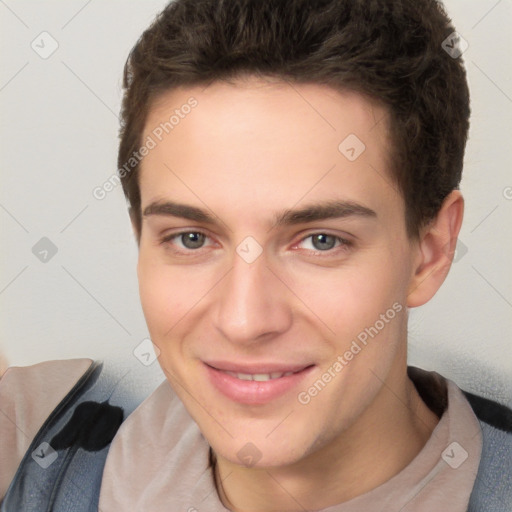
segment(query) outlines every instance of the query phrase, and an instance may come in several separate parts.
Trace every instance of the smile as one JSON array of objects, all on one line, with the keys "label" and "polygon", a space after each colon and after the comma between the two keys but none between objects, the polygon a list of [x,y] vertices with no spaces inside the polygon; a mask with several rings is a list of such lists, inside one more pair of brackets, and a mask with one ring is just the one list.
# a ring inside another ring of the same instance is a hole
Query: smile
[{"label": "smile", "polygon": [[[230,400],[239,403],[249,405],[263,405],[283,396],[297,388],[301,382],[313,369],[315,365],[299,365],[278,370],[278,368],[265,368],[272,371],[264,371],[263,367],[257,368],[250,372],[248,370],[241,372],[239,367],[235,368],[231,365],[220,365],[222,369],[203,362],[208,379],[215,389]],[[225,366],[231,366],[228,370]]]},{"label": "smile", "polygon": [[262,382],[276,379],[287,376],[291,375],[295,372],[288,371],[290,372],[278,372],[254,374],[237,373],[233,372],[225,371],[223,373],[237,378],[241,380],[246,380],[246,381],[250,380]]}]

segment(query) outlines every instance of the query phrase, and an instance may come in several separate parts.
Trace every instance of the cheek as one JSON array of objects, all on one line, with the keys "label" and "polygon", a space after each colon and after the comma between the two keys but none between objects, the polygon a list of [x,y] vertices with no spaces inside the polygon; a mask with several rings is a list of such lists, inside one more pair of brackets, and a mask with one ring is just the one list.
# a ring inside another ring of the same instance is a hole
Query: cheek
[{"label": "cheek", "polygon": [[407,288],[403,275],[404,262],[397,258],[394,260],[391,252],[381,248],[354,262],[338,268],[307,271],[296,269],[290,279],[294,284],[294,291],[311,310],[326,327],[325,333],[329,338],[336,332],[336,338],[349,340],[365,328],[374,324],[395,303],[403,303]]},{"label": "cheek", "polygon": [[141,250],[139,256],[138,271],[139,291],[142,308],[152,338],[155,343],[161,344],[165,338],[171,338],[176,336],[180,330],[194,315],[198,315],[204,303],[201,301],[212,287],[210,272],[186,265],[169,265],[162,260],[162,256],[151,251]]},{"label": "cheek", "polygon": [[[181,282],[177,280],[180,272],[172,272],[170,268],[143,260],[139,265],[139,289],[141,304],[151,340],[159,350],[159,363],[165,373],[168,380],[173,384],[174,378],[178,378],[178,382],[183,382],[183,376],[179,376],[181,368],[175,364],[182,360],[183,346],[180,342],[180,328],[183,324],[179,320],[184,318],[190,307],[187,298],[188,288],[183,286]],[[179,385],[173,385],[174,389],[180,389]]]},{"label": "cheek", "polygon": [[172,272],[170,268],[160,265],[141,254],[139,258],[138,273],[140,299],[146,321],[153,340],[156,344],[172,327],[184,313],[186,302],[187,288],[182,286],[179,280],[179,273]]}]

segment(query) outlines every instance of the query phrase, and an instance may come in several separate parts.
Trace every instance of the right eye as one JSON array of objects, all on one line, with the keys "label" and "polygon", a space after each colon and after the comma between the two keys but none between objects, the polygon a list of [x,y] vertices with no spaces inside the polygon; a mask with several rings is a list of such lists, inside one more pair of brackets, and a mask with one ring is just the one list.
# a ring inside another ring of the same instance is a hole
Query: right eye
[{"label": "right eye", "polygon": [[209,237],[205,234],[199,231],[182,231],[182,232],[170,234],[162,238],[161,243],[165,245],[177,246],[177,252],[188,252],[203,248],[205,242]]}]

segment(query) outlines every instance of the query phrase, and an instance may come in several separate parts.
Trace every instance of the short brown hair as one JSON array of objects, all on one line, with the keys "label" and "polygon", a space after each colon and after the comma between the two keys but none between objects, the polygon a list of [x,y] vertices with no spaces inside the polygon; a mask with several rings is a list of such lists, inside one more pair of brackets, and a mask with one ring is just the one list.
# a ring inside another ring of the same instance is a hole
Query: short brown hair
[{"label": "short brown hair", "polygon": [[[416,237],[420,228],[435,217],[445,197],[459,185],[469,124],[469,93],[462,58],[452,58],[441,45],[455,31],[441,4],[433,0],[176,0],[169,3],[140,38],[125,63],[118,166],[119,170],[141,146],[143,132],[149,109],[158,95],[179,86],[193,86],[250,75],[266,76],[292,82],[325,84],[339,90],[357,91],[377,100],[387,108],[392,145],[390,156],[392,176],[404,198],[406,211],[406,225],[409,236]],[[129,203],[132,218],[139,233],[141,228],[141,204],[137,164],[130,171],[121,173],[123,189]]]}]

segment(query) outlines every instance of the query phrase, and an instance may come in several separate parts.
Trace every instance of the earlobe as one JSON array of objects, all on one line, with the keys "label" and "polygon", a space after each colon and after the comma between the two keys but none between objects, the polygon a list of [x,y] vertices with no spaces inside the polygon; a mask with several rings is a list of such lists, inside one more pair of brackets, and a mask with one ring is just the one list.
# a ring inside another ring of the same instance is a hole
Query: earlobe
[{"label": "earlobe", "polygon": [[407,302],[407,307],[415,307],[425,304],[433,297],[444,281],[451,266],[463,217],[464,201],[460,191],[454,189],[445,199],[436,217],[422,231],[418,245],[418,257],[414,269],[414,273],[411,277],[408,293]]}]

